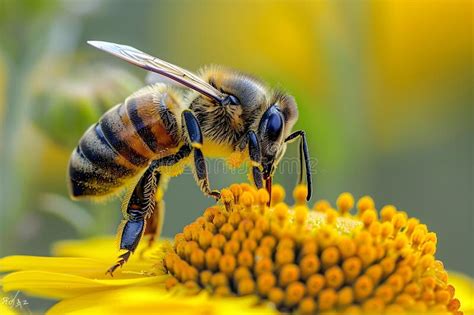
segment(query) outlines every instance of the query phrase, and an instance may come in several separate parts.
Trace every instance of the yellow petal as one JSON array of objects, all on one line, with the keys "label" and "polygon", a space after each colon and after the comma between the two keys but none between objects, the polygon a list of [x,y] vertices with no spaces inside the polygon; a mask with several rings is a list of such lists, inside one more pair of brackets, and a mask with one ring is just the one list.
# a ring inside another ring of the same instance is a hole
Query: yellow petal
[{"label": "yellow petal", "polygon": [[[118,249],[116,237],[112,236],[101,236],[82,240],[67,240],[56,242],[53,246],[52,251],[54,256],[64,256],[85,257],[101,259],[108,259],[116,255],[118,251]],[[170,241],[166,239],[161,239],[154,241],[152,246],[148,249],[148,238],[146,235],[141,241],[135,253],[139,253],[143,250],[146,249],[145,253],[158,250],[165,244]]]},{"label": "yellow petal", "polygon": [[449,284],[453,285],[455,289],[455,298],[458,298],[461,303],[461,307],[460,310],[467,314],[474,314],[474,280],[468,276],[460,273],[449,271]]},{"label": "yellow petal", "polygon": [[116,270],[113,278],[106,272],[111,265],[115,262],[114,258],[110,258],[108,262],[95,259],[78,257],[50,257],[28,256],[8,256],[0,259],[0,272],[21,271],[45,271],[75,275],[91,278],[112,280],[115,279],[138,278],[151,276],[154,269],[155,271],[154,275],[160,275],[164,273],[158,268],[153,268],[154,262],[150,261],[146,262],[138,261],[132,262],[124,265],[123,269]]},{"label": "yellow petal", "polygon": [[[0,314],[5,315],[13,315],[18,314],[14,311],[14,307],[18,305],[16,304],[18,301],[13,297],[8,296],[0,292]],[[21,303],[22,303],[21,299],[19,302]],[[23,305],[21,305],[21,306],[23,310]]]},{"label": "yellow petal", "polygon": [[[107,267],[103,272],[116,262],[119,253],[115,238],[110,236],[104,236],[81,240],[75,240],[61,241],[54,244],[52,251],[55,256],[61,256],[84,257],[93,258],[107,263]],[[163,253],[163,249],[170,244],[168,240],[156,240],[149,248],[146,236],[140,243],[134,254],[132,254],[129,260],[124,266],[123,270],[119,269],[114,273],[120,276],[120,273],[135,272],[139,272],[143,270],[152,271],[158,274],[162,274],[158,268],[154,268],[158,259]]]},{"label": "yellow petal", "polygon": [[144,286],[152,284],[158,285],[162,285],[168,276],[166,275],[150,277],[145,277],[129,279],[114,279],[110,280],[96,279],[91,279],[76,275],[42,271],[20,271],[6,275],[1,281],[4,291],[20,290],[25,293],[35,296],[53,298],[66,298],[112,288],[128,286],[133,286],[140,285]]},{"label": "yellow petal", "polygon": [[206,292],[195,296],[189,296],[175,295],[164,290],[165,289],[139,287],[141,288],[129,288],[103,291],[84,295],[60,301],[48,311],[47,315],[64,314],[125,314],[129,313],[136,314],[222,314],[230,315],[237,314],[273,314],[275,313],[271,308],[263,306],[256,306],[256,301],[255,297],[226,298],[210,297]]},{"label": "yellow petal", "polygon": [[12,315],[17,314],[14,311],[2,302],[1,304],[0,302],[0,314],[5,315]]},{"label": "yellow petal", "polygon": [[116,255],[117,251],[117,245],[114,237],[110,236],[104,236],[100,237],[96,237],[84,240],[68,240],[57,242],[53,245],[52,253],[56,256],[62,256],[85,257],[100,259],[104,260],[108,260]]},{"label": "yellow petal", "polygon": [[102,273],[106,270],[107,264],[98,260],[86,258],[64,257],[52,257],[30,256],[24,256],[19,255],[15,256],[8,256],[0,259],[0,272],[6,272],[28,270],[35,270],[59,272],[87,276],[96,274],[98,271]]}]

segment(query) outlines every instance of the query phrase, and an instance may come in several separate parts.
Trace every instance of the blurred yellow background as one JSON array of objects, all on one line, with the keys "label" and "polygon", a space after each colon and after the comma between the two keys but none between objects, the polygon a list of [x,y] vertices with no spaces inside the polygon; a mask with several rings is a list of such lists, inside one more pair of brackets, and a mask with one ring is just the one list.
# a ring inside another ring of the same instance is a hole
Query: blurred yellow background
[{"label": "blurred yellow background", "polygon": [[[456,0],[304,1],[160,1],[28,0],[0,0],[0,256],[11,254],[46,254],[51,241],[67,238],[77,238],[99,233],[113,233],[120,219],[119,201],[99,205],[68,201],[65,174],[69,155],[83,131],[108,107],[119,102],[141,85],[147,73],[86,45],[86,40],[104,40],[130,45],[191,70],[207,64],[221,64],[253,74],[294,95],[299,105],[300,117],[297,127],[307,131],[312,156],[319,161],[314,170],[316,199],[325,198],[333,201],[340,192],[349,191],[358,196],[369,194],[380,204],[393,203],[429,225],[439,236],[439,257],[451,268],[474,276],[473,251],[466,248],[473,242],[472,188],[472,38],[472,2]],[[213,201],[201,195],[190,174],[171,180],[166,196],[167,210],[164,234],[169,237],[180,230]],[[213,173],[211,179],[212,187],[222,187],[237,180],[245,180],[245,176]],[[297,174],[278,174],[276,180],[290,189],[297,179]],[[296,148],[290,147],[288,157],[296,156]],[[189,197],[182,199],[183,190]]]}]

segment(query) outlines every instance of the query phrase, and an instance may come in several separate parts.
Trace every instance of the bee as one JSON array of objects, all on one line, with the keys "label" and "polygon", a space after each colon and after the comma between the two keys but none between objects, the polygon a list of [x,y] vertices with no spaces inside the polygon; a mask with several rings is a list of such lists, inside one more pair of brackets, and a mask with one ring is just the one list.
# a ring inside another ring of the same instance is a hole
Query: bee
[{"label": "bee", "polygon": [[278,164],[285,152],[287,143],[299,138],[300,171],[299,182],[303,183],[303,171],[306,175],[307,199],[311,199],[312,183],[309,154],[305,132],[301,130],[292,132],[298,113],[296,102],[290,95],[271,89],[260,80],[237,71],[218,66],[204,67],[197,75],[129,46],[99,41],[88,41],[89,44],[146,70],[156,73],[185,87],[184,91],[173,84],[156,83],[142,88],[108,111],[84,133],[70,158],[68,175],[70,194],[73,199],[83,199],[102,200],[126,191],[122,204],[123,219],[118,234],[121,253],[114,265],[106,271],[111,274],[129,259],[143,235],[157,236],[160,232],[164,214],[163,204],[157,192],[165,187],[169,177],[178,175],[189,165],[198,185],[204,194],[219,200],[220,192],[210,188],[205,157],[227,158],[236,167],[246,163],[249,167],[249,176],[257,188],[265,188],[271,196],[272,177]]}]

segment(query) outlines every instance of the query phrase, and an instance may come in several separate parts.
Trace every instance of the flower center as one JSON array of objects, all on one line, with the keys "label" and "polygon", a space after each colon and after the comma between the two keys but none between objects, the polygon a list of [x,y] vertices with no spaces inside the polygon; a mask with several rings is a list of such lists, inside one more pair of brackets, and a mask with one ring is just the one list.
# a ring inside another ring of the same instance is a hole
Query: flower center
[{"label": "flower center", "polygon": [[456,314],[459,308],[459,301],[454,298],[454,288],[447,284],[447,274],[441,262],[434,259],[437,237],[415,218],[408,218],[406,213],[398,210],[392,206],[384,206],[379,214],[371,197],[362,197],[357,204],[358,213],[353,216],[350,212],[354,205],[354,198],[348,193],[341,194],[337,200],[337,211],[326,201],[316,202],[313,212],[305,205],[306,189],[303,185],[296,187],[293,193],[296,203],[292,208],[283,202],[285,191],[279,186],[273,187],[272,208],[266,207],[270,195],[264,190],[256,190],[245,183],[222,190],[222,204],[207,208],[203,215],[184,228],[183,232],[176,235],[174,245],[165,255],[164,267],[172,277],[166,282],[169,289],[179,283],[193,292],[205,289],[216,295],[258,295],[262,301],[272,303],[279,311],[290,312],[297,311],[304,314],[322,311],[375,312],[405,310],[418,312],[431,311],[448,311]]}]

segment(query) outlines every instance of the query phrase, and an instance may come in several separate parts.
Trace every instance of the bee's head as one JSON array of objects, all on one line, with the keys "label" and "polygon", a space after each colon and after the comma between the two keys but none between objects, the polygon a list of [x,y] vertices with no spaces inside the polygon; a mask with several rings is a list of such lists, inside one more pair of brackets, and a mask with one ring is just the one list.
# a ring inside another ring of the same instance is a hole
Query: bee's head
[{"label": "bee's head", "polygon": [[[294,98],[284,93],[272,90],[256,78],[238,72],[220,67],[209,67],[200,72],[203,79],[226,96],[221,103],[207,104],[206,109],[211,106],[225,110],[228,115],[232,115],[233,129],[233,134],[238,134],[234,131],[239,131],[239,138],[250,130],[256,133],[259,145],[263,179],[266,181],[267,189],[271,184],[271,179],[278,164],[285,152],[286,148],[285,138],[290,134],[298,116],[297,106]],[[216,134],[215,129],[212,134]]]},{"label": "bee's head", "polygon": [[267,190],[271,187],[271,180],[278,164],[285,153],[286,147],[285,138],[290,134],[298,115],[296,104],[292,97],[278,92],[272,99],[270,106],[264,112],[259,121],[257,132],[259,138],[261,153],[261,162],[263,169],[263,178],[266,182]]},{"label": "bee's head", "polygon": [[220,66],[214,66],[216,65],[203,68],[200,72],[201,77],[216,89],[223,93],[224,97],[219,105],[229,106],[232,107],[233,105],[246,107],[248,109],[256,109],[263,105],[268,97],[269,91],[265,84],[258,79],[247,74],[242,73],[238,71]]}]

